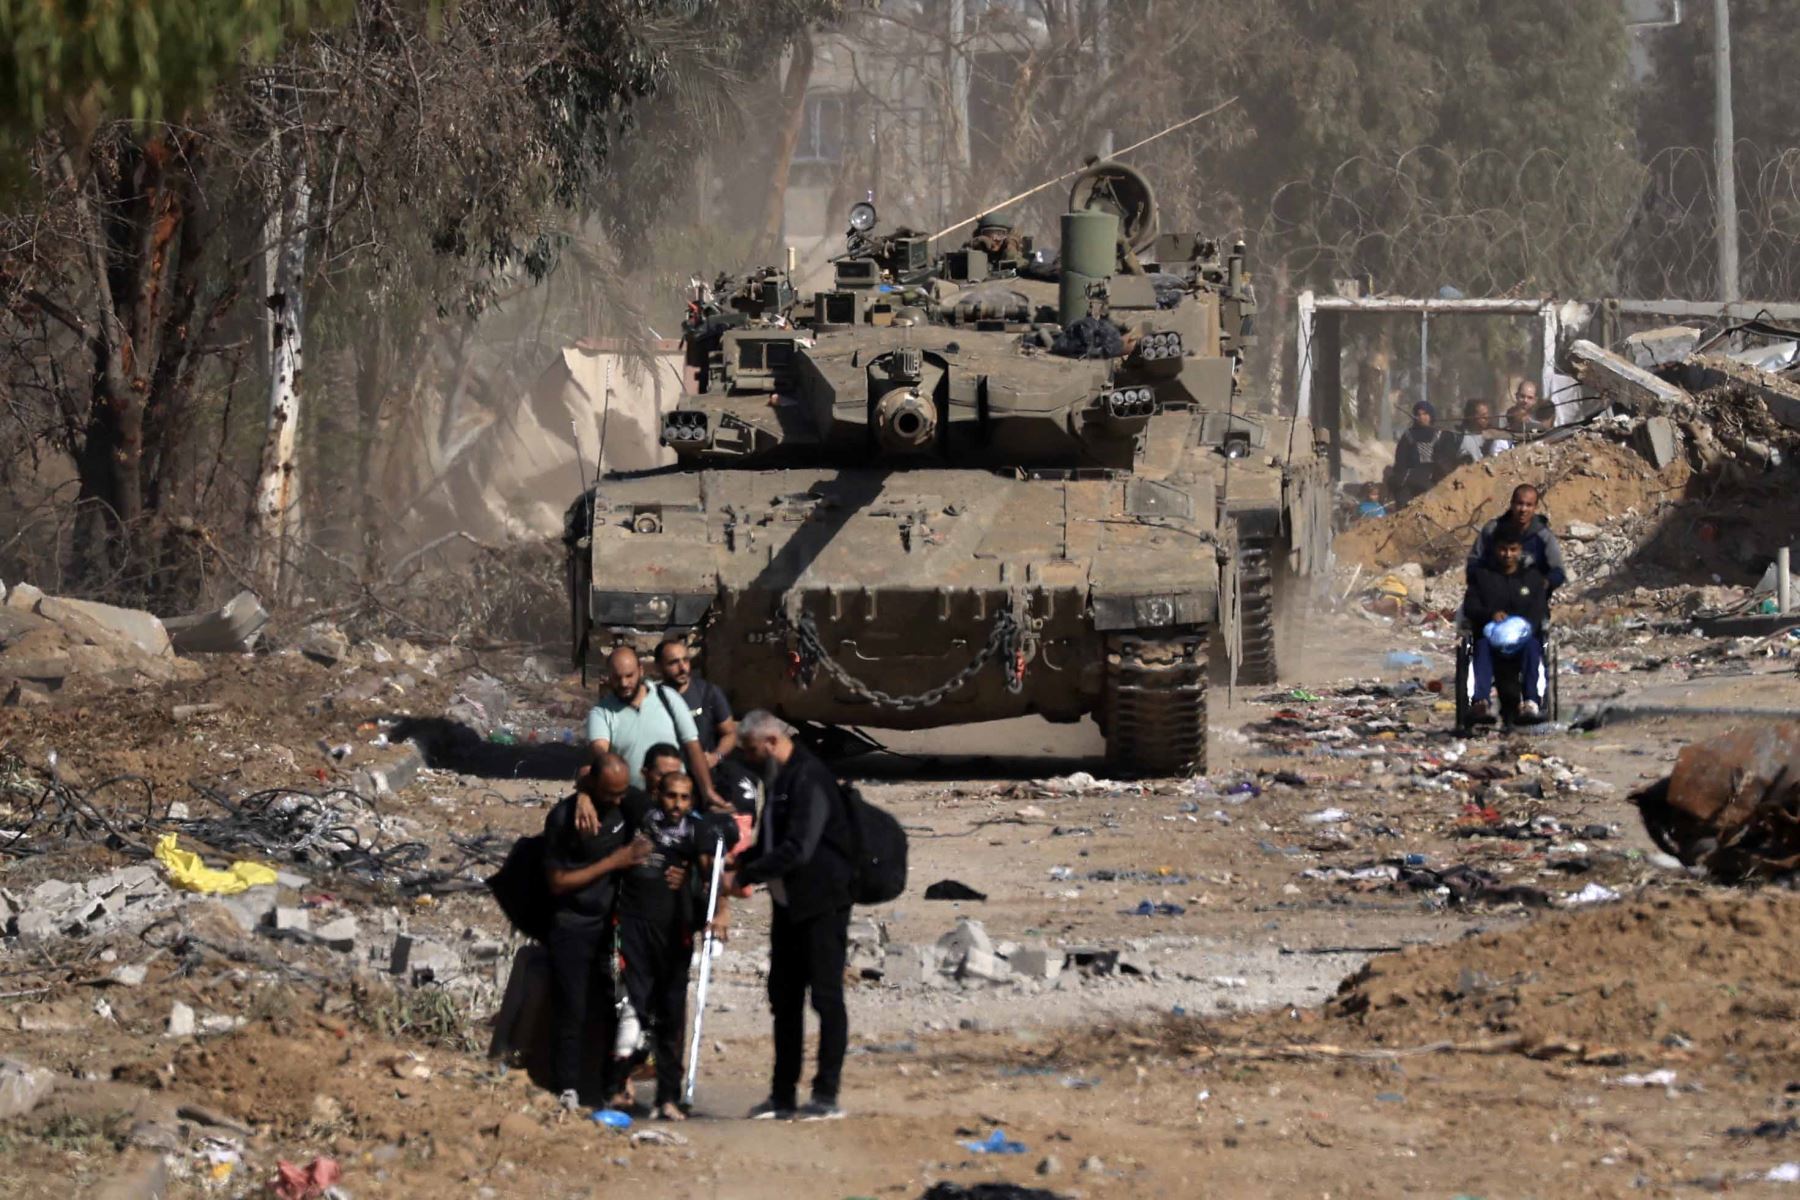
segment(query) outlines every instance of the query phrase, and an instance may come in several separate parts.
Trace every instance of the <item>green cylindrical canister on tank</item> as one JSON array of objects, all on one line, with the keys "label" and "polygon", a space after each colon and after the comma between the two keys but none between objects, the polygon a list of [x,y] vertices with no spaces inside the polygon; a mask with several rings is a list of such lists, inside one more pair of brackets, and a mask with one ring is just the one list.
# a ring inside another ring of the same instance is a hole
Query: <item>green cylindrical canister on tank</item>
[{"label": "green cylindrical canister on tank", "polygon": [[1107,279],[1113,272],[1116,261],[1119,224],[1115,213],[1095,210],[1064,212],[1062,219],[1061,282],[1059,292],[1059,320],[1065,327],[1088,314],[1088,285]]}]

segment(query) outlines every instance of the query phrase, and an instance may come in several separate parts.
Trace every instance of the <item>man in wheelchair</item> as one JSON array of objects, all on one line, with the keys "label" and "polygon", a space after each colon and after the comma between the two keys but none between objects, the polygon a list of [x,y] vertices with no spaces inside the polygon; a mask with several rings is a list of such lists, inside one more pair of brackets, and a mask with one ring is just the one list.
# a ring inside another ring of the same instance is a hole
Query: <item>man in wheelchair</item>
[{"label": "man in wheelchair", "polygon": [[1541,720],[1547,681],[1543,638],[1548,615],[1549,582],[1542,571],[1525,563],[1525,549],[1520,531],[1503,522],[1493,533],[1490,547],[1493,565],[1475,564],[1469,568],[1469,585],[1462,614],[1473,634],[1466,668],[1456,682],[1465,695],[1473,723],[1492,723],[1490,696],[1498,686],[1501,714],[1509,724],[1531,724]]}]

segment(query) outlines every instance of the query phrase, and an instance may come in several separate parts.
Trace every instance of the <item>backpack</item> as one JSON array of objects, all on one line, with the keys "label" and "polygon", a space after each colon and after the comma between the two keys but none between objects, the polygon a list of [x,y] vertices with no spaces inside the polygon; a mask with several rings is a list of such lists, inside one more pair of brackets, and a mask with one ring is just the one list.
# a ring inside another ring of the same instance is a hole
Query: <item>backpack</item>
[{"label": "backpack", "polygon": [[509,922],[522,934],[541,942],[548,939],[555,909],[546,874],[546,838],[542,835],[530,835],[516,840],[500,870],[486,880],[486,885]]},{"label": "backpack", "polygon": [[839,780],[839,792],[844,802],[852,843],[851,851],[852,876],[850,890],[853,902],[862,905],[882,904],[897,899],[905,890],[907,870],[907,838],[904,829],[894,816],[868,801],[852,783]]}]

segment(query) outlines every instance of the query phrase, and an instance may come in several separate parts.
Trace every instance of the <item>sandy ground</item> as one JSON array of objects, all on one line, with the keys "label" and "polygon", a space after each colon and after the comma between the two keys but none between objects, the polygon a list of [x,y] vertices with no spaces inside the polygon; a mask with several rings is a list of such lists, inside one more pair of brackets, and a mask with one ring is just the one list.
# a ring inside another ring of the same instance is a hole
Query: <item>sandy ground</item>
[{"label": "sandy ground", "polygon": [[[58,1072],[58,1094],[29,1117],[0,1127],[0,1197],[93,1194],[158,1153],[125,1145],[132,1126],[195,1103],[246,1127],[239,1166],[209,1182],[197,1133],[168,1148],[172,1195],[256,1195],[274,1160],[336,1156],[350,1196],[915,1197],[937,1181],[1009,1180],[1068,1196],[1592,1196],[1791,1191],[1760,1177],[1800,1153],[1800,1135],[1728,1134],[1795,1117],[1800,1100],[1800,989],[1791,934],[1800,899],[1719,890],[1657,860],[1626,797],[1722,720],[1658,717],[1599,730],[1457,741],[1437,694],[1357,695],[1448,671],[1447,647],[1422,667],[1388,669],[1387,649],[1420,647],[1419,636],[1339,615],[1319,619],[1293,682],[1216,702],[1211,783],[1072,787],[1054,780],[1097,765],[1093,730],[1024,724],[888,741],[895,754],[860,765],[869,793],[912,830],[912,883],[900,902],[867,912],[893,943],[930,943],[967,916],[995,939],[1117,950],[1139,974],[971,989],[855,983],[842,1123],[752,1124],[739,1116],[766,1091],[765,900],[746,907],[716,975],[696,1119],[678,1129],[686,1145],[644,1144],[556,1110],[522,1072],[369,1019],[370,992],[221,958],[178,959],[141,938],[105,949],[150,968],[142,987],[97,989],[99,945],[12,952],[6,964],[6,1051]],[[90,784],[122,769],[146,773],[172,798],[194,773],[233,770],[243,779],[319,773],[314,741],[370,737],[369,721],[400,704],[324,705],[334,673],[290,659],[226,663],[208,680],[4,720],[0,743],[33,764],[52,746]],[[433,771],[393,802],[394,810],[435,833],[532,830],[557,783]],[[1759,660],[1692,683],[1684,659],[1652,671],[1570,675],[1564,704],[1649,689],[1702,691],[1707,706],[1800,707],[1791,662]],[[1455,899],[1353,872],[1411,860],[1437,870],[1463,863],[1543,893],[1545,906]],[[382,912],[486,937],[503,926],[481,894],[443,896],[425,916],[403,899],[346,888],[344,899],[371,929]],[[246,1017],[242,1029],[198,1040],[161,1036],[171,998]],[[226,696],[232,718],[195,730],[149,714],[200,696]],[[544,681],[533,694],[552,725],[579,710],[568,681]],[[926,902],[920,893],[941,878],[985,891],[986,901]],[[50,857],[15,861],[0,882],[16,890],[49,870]],[[996,1157],[964,1148],[999,1128],[1026,1150]],[[78,851],[93,872],[128,860],[96,844]],[[1622,897],[1589,907],[1566,902],[1591,884]],[[429,713],[447,690],[424,686],[403,705]],[[1634,1087],[1617,1081],[1661,1069],[1670,1082]],[[1180,907],[1172,915],[1135,916],[1142,901]],[[394,1060],[420,1054],[427,1079]]]}]

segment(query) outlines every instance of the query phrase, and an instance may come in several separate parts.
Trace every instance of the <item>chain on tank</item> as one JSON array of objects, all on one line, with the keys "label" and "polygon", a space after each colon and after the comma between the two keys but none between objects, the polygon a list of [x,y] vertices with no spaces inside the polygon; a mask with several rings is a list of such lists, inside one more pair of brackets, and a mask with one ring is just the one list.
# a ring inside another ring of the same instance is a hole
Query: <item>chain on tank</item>
[{"label": "chain on tank", "polygon": [[1008,691],[1017,694],[1023,687],[1023,663],[1020,654],[1020,628],[1011,613],[1004,610],[997,613],[985,644],[970,662],[942,683],[925,691],[911,695],[895,695],[864,683],[833,659],[822,642],[811,616],[802,611],[790,625],[798,641],[801,668],[803,672],[815,665],[858,698],[900,711],[931,707],[966,685],[995,657],[1003,655],[1006,666]]}]

